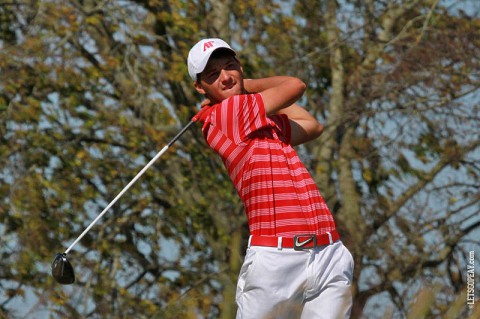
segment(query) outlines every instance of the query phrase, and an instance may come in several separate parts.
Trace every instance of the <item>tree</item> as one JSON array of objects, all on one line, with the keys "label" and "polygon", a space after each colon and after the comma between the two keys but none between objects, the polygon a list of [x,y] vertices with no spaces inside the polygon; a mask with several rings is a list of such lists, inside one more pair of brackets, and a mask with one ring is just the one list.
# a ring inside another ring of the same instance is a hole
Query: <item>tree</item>
[{"label": "tree", "polygon": [[[329,53],[331,85],[325,106],[319,110],[326,123],[326,131],[316,153],[319,163],[315,168],[319,183],[345,232],[344,238],[356,257],[356,281],[353,317],[357,318],[366,312],[368,319],[375,316],[364,308],[374,295],[386,294],[399,312],[405,312],[412,294],[423,280],[441,281],[454,292],[465,286],[460,274],[469,249],[478,249],[478,207],[478,129],[479,107],[474,101],[478,94],[479,82],[474,70],[478,69],[478,20],[461,11],[448,10],[436,1],[406,1],[399,3],[352,2],[352,6],[339,7],[335,1],[326,1],[320,9],[325,13],[320,27],[311,20],[305,23],[314,27],[305,36],[312,38],[320,32],[324,32]],[[297,2],[299,12],[312,12],[305,2]],[[311,94],[310,99],[321,99],[324,89],[319,85],[320,94]],[[319,51],[315,44],[306,50],[313,54]],[[314,78],[320,79],[324,69],[320,69]]]},{"label": "tree", "polygon": [[30,312],[43,310],[68,317],[109,318],[233,317],[235,285],[247,234],[242,207],[220,161],[206,146],[197,126],[185,135],[139,180],[69,254],[79,280],[70,290],[57,285],[50,276],[49,267],[54,254],[72,241],[147,162],[189,121],[202,97],[195,95],[184,64],[189,49],[202,36],[220,36],[235,44],[248,77],[288,74],[300,76],[310,85],[303,103],[326,125],[321,139],[298,148],[334,214],[344,241],[356,257],[354,317],[382,318],[386,309],[376,310],[378,302],[399,316],[406,314],[419,289],[425,282],[440,283],[446,291],[431,307],[430,318],[442,312],[465,286],[464,268],[470,251],[478,251],[479,110],[478,106],[479,16],[436,1],[228,1],[64,1],[46,0],[0,4],[0,168],[0,232],[2,240],[0,271],[0,311],[11,317],[21,316],[11,308],[12,301],[32,293],[37,301]]}]

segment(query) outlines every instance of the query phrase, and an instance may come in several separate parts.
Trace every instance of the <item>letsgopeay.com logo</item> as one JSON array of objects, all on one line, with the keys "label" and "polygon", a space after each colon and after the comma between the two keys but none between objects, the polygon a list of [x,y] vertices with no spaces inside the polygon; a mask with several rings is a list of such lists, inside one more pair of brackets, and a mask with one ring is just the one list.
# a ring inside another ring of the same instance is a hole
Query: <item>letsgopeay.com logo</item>
[{"label": "letsgopeay.com logo", "polygon": [[467,272],[466,276],[467,282],[467,297],[466,301],[469,308],[473,308],[474,307],[475,299],[475,256],[474,251],[470,251],[469,253],[469,257],[467,261]]}]

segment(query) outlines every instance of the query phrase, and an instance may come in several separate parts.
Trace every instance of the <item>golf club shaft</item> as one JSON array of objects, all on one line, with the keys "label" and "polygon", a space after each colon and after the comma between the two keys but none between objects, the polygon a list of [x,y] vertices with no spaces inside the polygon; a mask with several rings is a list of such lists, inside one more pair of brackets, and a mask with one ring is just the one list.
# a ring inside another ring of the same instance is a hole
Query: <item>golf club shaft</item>
[{"label": "golf club shaft", "polygon": [[183,133],[189,129],[192,124],[194,124],[194,121],[190,121],[172,140],[157,153],[143,169],[139,172],[107,206],[90,224],[75,241],[71,244],[65,252],[66,255],[85,235],[101,217],[105,214],[132,185],[143,175],[145,171],[149,169],[157,159],[161,157],[168,149]]}]

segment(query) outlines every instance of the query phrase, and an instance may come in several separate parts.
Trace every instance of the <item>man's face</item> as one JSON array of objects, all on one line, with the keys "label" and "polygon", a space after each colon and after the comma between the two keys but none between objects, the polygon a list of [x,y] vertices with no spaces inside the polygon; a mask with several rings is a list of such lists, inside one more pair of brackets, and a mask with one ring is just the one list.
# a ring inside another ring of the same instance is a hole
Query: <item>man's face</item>
[{"label": "man's face", "polygon": [[218,103],[231,96],[244,93],[243,80],[243,73],[240,63],[233,54],[226,53],[212,56],[204,70],[199,76],[199,80],[195,82],[195,86],[198,92],[206,96],[213,104]]}]

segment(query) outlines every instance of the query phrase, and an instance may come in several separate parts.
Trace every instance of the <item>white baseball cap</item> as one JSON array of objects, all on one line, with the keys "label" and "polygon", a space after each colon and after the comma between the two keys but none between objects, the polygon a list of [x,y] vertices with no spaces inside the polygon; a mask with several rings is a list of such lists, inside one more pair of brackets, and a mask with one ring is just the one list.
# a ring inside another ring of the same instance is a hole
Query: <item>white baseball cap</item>
[{"label": "white baseball cap", "polygon": [[187,62],[189,75],[195,82],[197,79],[197,74],[201,73],[205,68],[212,53],[216,50],[221,48],[231,50],[235,55],[236,53],[226,42],[221,39],[217,38],[206,38],[208,39],[203,39],[196,43],[191,49],[189,53]]}]

